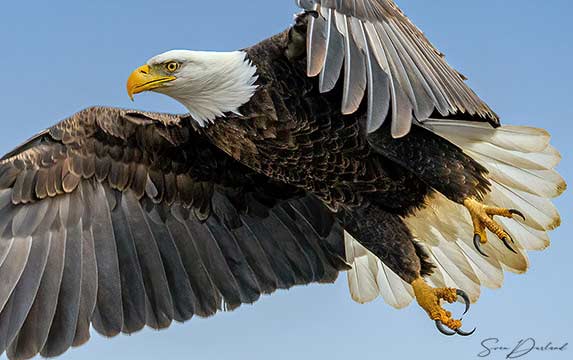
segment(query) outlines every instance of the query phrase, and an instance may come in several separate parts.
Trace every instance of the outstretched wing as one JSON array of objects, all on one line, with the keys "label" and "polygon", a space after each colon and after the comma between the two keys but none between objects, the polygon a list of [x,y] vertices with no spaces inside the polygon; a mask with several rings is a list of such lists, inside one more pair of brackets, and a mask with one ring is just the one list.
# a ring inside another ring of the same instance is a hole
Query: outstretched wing
[{"label": "outstretched wing", "polygon": [[423,122],[433,115],[464,117],[489,122],[495,126],[499,125],[498,117],[464,82],[464,77],[448,65],[443,56],[391,0],[296,0],[301,8],[317,11],[317,16],[310,19],[307,43],[308,51],[308,76],[320,76],[320,90],[325,93],[333,89],[341,76],[344,80],[342,112],[346,114],[356,112],[367,92],[368,100],[368,132],[375,132],[388,117],[392,122],[392,135],[399,138],[408,134],[413,120]]},{"label": "outstretched wing", "polygon": [[232,310],[244,303],[253,303],[262,295],[299,284],[334,281],[340,269],[346,268],[342,233],[329,212],[316,200],[288,186],[272,182],[236,162],[212,145],[183,117],[106,108],[92,108],[83,111],[36,136],[0,161],[0,351],[14,359],[29,358],[39,353],[49,358],[88,341],[90,322],[97,331],[106,336],[135,332],[147,325],[156,329],[168,327],[173,320],[186,321],[194,315],[209,316],[222,309]]}]

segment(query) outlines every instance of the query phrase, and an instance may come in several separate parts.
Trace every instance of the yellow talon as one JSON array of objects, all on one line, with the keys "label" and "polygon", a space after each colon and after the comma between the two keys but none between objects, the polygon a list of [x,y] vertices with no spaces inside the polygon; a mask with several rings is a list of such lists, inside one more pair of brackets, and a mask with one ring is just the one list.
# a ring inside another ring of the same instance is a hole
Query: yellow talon
[{"label": "yellow talon", "polygon": [[[466,312],[468,311],[470,302],[468,296],[461,290],[449,288],[431,288],[421,277],[411,283],[414,290],[415,296],[419,305],[426,311],[431,319],[435,321],[438,328],[443,334],[450,335],[459,334],[465,336],[470,335],[474,332],[467,333],[461,330],[462,322],[452,318],[452,313],[444,309],[441,305],[441,300],[451,303],[455,302],[460,296],[466,304]],[[444,329],[443,325],[454,331],[450,333]]]},{"label": "yellow talon", "polygon": [[489,230],[497,236],[504,244],[508,249],[515,253],[517,253],[510,244],[514,241],[509,234],[505,231],[503,227],[496,222],[493,218],[495,216],[500,216],[508,218],[513,218],[517,215],[524,219],[525,219],[524,215],[517,210],[501,208],[486,206],[473,199],[469,198],[464,201],[464,205],[470,213],[474,229],[474,244],[476,248],[483,256],[488,257],[482,250],[480,245],[488,243],[486,229]]}]

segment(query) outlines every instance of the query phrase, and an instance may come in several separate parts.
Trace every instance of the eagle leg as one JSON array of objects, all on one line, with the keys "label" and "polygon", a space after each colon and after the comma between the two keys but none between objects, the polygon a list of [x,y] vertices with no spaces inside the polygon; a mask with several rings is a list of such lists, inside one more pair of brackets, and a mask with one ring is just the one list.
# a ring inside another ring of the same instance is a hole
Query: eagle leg
[{"label": "eagle leg", "polygon": [[[464,316],[470,308],[470,301],[468,295],[462,290],[450,288],[433,288],[426,283],[421,277],[411,283],[414,290],[415,296],[418,303],[428,314],[432,320],[436,321],[436,326],[440,332],[448,336],[457,334],[463,336],[471,336],[475,331],[475,329],[469,332],[461,330],[462,320],[456,320],[452,318],[452,313],[444,309],[441,305],[441,300],[451,303],[455,302],[459,299],[463,300],[466,307]],[[446,327],[454,331],[448,331],[445,327]]]},{"label": "eagle leg", "polygon": [[486,244],[488,240],[487,238],[486,229],[489,230],[499,238],[510,251],[517,253],[515,249],[510,245],[514,242],[512,238],[504,229],[504,228],[493,219],[494,216],[500,216],[508,218],[512,218],[518,216],[525,220],[525,216],[518,210],[501,208],[486,206],[471,198],[464,200],[464,205],[470,213],[474,228],[474,237],[473,241],[475,246],[479,253],[488,258],[488,255],[482,250],[481,245]]}]

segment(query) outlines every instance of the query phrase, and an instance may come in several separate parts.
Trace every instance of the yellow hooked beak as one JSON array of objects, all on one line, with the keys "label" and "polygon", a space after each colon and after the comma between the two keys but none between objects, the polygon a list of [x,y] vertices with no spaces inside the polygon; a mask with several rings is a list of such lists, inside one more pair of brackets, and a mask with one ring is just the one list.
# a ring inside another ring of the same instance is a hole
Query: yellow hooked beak
[{"label": "yellow hooked beak", "polygon": [[131,100],[133,101],[133,96],[139,93],[156,89],[163,86],[163,84],[177,79],[173,76],[166,76],[163,74],[154,74],[152,68],[148,65],[143,65],[135,70],[128,79],[127,84],[127,92]]}]

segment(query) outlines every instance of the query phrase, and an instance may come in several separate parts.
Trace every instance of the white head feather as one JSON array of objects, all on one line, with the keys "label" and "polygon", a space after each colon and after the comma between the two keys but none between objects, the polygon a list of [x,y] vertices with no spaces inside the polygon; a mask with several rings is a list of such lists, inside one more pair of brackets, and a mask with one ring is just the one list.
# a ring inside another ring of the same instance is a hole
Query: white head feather
[{"label": "white head feather", "polygon": [[256,68],[246,56],[246,53],[240,51],[230,52],[205,52],[182,50],[172,50],[154,57],[148,61],[148,66],[153,66],[174,61],[180,64],[179,69],[173,74],[176,79],[155,90],[171,97],[183,104],[188,110],[193,119],[203,126],[230,112],[239,114],[239,108],[250,100],[256,90]]}]

